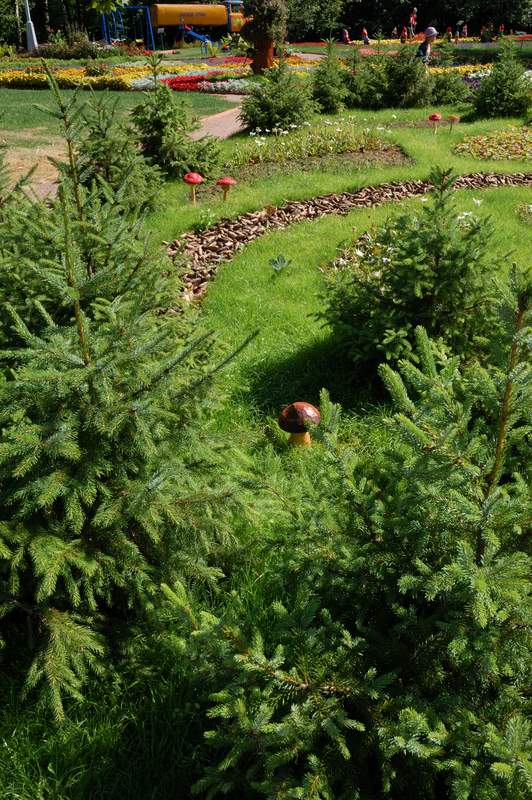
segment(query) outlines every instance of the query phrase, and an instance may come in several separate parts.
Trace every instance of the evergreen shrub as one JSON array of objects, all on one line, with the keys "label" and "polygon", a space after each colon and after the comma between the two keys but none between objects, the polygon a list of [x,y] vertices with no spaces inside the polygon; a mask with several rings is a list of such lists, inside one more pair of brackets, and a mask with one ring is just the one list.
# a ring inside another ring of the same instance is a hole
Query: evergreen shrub
[{"label": "evergreen shrub", "polygon": [[474,104],[477,114],[483,117],[496,117],[521,116],[526,114],[532,100],[532,87],[525,74],[525,69],[516,57],[514,44],[509,43],[503,43],[490,75],[483,79],[474,97]]},{"label": "evergreen shrub", "polygon": [[241,116],[246,127],[251,130],[259,129],[263,131],[277,129],[287,129],[291,124],[298,125],[310,118],[313,111],[313,104],[311,99],[309,87],[288,69],[282,58],[280,63],[272,68],[265,71],[261,81],[252,87],[251,92],[244,100],[242,105]]},{"label": "evergreen shrub", "polygon": [[530,618],[531,563],[527,535],[530,526],[529,457],[521,443],[530,435],[530,296],[508,292],[503,301],[506,333],[505,365],[464,364],[430,342],[425,330],[417,329],[417,359],[399,362],[400,373],[383,364],[380,372],[395,407],[379,446],[341,445],[331,429],[331,409],[327,410],[321,441],[301,459],[295,453],[275,487],[257,477],[256,486],[281,498],[268,534],[261,530],[262,554],[256,553],[253,590],[244,601],[232,596],[221,613],[208,611],[179,583],[164,588],[170,610],[181,613],[190,630],[180,643],[197,675],[214,684],[205,721],[205,745],[212,757],[194,791],[201,796],[325,800],[359,798],[366,800],[434,800],[441,799],[526,800],[531,788],[530,724],[527,715],[531,663]]},{"label": "evergreen shrub", "polygon": [[118,101],[110,102],[106,97],[100,98],[93,92],[90,102],[85,105],[75,140],[77,167],[82,185],[91,188],[97,188],[102,185],[100,179],[113,189],[120,190],[121,202],[129,208],[134,207],[149,209],[155,205],[157,195],[162,185],[162,176],[158,167],[151,164],[141,154],[133,131],[117,114]]},{"label": "evergreen shrub", "polygon": [[143,154],[169,175],[181,176],[188,172],[197,172],[206,177],[214,176],[219,162],[219,144],[213,137],[207,136],[197,141],[192,140],[188,134],[199,127],[199,122],[191,113],[186,103],[177,98],[176,94],[167,85],[157,82],[155,90],[144,93],[144,101],[133,109],[132,118]]},{"label": "evergreen shrub", "polygon": [[424,208],[417,213],[406,212],[388,219],[383,226],[354,242],[331,266],[326,273],[327,285],[326,308],[321,317],[331,326],[338,348],[357,366],[371,366],[383,360],[395,361],[412,353],[415,326],[421,323],[432,337],[441,339],[463,356],[475,354],[496,332],[494,316],[495,277],[500,266],[491,251],[493,229],[490,220],[478,218],[470,212],[457,213],[452,192],[454,180],[449,171],[436,170],[429,176],[434,185]]},{"label": "evergreen shrub", "polygon": [[59,200],[47,204],[29,201],[20,190],[0,205],[0,268],[3,349],[0,354],[0,606],[4,667],[25,678],[25,692],[39,688],[41,698],[61,720],[65,696],[80,700],[87,672],[105,670],[134,623],[154,604],[160,579],[180,576],[189,581],[213,582],[222,574],[218,566],[233,539],[215,509],[233,501],[212,442],[193,425],[206,417],[205,388],[213,372],[206,342],[213,346],[211,333],[199,331],[180,299],[182,291],[177,265],[146,245],[138,206],[125,215],[120,192],[101,177],[101,192],[84,189],[76,164],[71,106],[59,98],[70,168],[60,177]]},{"label": "evergreen shrub", "polygon": [[330,39],[327,43],[326,57],[320,61],[312,75],[312,89],[313,97],[319,111],[323,113],[332,114],[339,112],[342,108],[347,92],[343,75],[344,71],[339,60],[334,53],[335,41]]}]

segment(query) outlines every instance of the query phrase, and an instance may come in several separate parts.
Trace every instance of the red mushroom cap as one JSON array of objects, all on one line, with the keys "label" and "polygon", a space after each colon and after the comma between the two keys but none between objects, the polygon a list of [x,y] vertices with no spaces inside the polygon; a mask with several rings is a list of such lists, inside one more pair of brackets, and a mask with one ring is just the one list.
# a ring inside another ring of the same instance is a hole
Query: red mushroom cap
[{"label": "red mushroom cap", "polygon": [[188,184],[193,185],[198,185],[204,182],[204,178],[200,174],[192,172],[184,174],[183,180]]},{"label": "red mushroom cap", "polygon": [[429,115],[429,120],[435,122],[441,121],[442,118],[440,114],[436,113]]},{"label": "red mushroom cap", "polygon": [[290,433],[305,433],[308,427],[308,423],[319,425],[321,418],[319,410],[309,403],[302,401],[297,401],[284,408],[279,414],[278,423],[281,429]]},{"label": "red mushroom cap", "polygon": [[236,185],[236,180],[231,177],[227,176],[221,178],[216,181],[217,185],[222,186],[229,186]]}]

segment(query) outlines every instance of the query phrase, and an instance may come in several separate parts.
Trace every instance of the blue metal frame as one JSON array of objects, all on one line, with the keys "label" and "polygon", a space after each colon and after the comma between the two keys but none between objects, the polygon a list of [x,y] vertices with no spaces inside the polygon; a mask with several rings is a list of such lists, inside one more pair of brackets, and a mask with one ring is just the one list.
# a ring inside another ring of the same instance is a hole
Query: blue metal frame
[{"label": "blue metal frame", "polygon": [[[144,20],[146,35],[146,45],[148,49],[156,50],[155,39],[151,20],[150,7],[145,5],[127,6],[117,7],[117,10],[110,15],[112,19],[114,29],[116,30],[117,26],[115,14],[119,14],[122,21],[122,16],[124,12],[133,11],[140,11],[144,12]],[[101,15],[102,27],[102,37],[107,43],[111,44],[111,33],[106,13]]]}]

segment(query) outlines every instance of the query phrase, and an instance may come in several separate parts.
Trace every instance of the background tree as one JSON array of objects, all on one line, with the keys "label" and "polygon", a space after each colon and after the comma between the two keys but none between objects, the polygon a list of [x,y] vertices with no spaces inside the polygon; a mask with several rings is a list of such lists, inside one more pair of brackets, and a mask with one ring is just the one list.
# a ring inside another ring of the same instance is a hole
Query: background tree
[{"label": "background tree", "polygon": [[288,12],[285,0],[244,0],[244,13],[246,17],[252,17],[251,21],[245,25],[242,32],[243,36],[252,42],[254,46],[253,69],[254,73],[260,73],[265,69],[273,66],[274,45],[282,43],[285,37]]}]

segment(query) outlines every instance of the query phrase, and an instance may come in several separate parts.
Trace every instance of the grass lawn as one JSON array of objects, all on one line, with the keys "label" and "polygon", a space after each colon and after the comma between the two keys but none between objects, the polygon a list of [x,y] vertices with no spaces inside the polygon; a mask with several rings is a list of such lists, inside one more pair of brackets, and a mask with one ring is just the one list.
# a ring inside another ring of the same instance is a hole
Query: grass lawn
[{"label": "grass lawn", "polygon": [[[41,132],[46,131],[54,134],[58,132],[58,127],[55,119],[34,105],[38,104],[48,109],[53,109],[53,99],[51,91],[36,89],[0,89],[0,134],[4,131],[16,131],[32,129],[37,129]],[[218,96],[199,92],[186,92],[181,95],[191,106],[198,116],[207,116],[231,108],[233,104]],[[108,91],[104,95],[113,100],[118,100],[118,107],[121,113],[125,114],[132,108],[139,103],[141,93],[133,92]],[[72,96],[74,90],[65,90],[61,93],[68,98]],[[80,93],[80,102],[87,100],[88,94]]]}]

